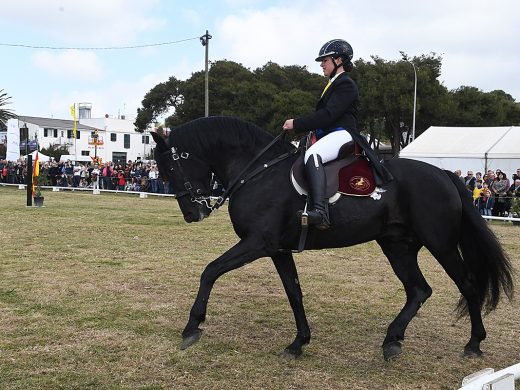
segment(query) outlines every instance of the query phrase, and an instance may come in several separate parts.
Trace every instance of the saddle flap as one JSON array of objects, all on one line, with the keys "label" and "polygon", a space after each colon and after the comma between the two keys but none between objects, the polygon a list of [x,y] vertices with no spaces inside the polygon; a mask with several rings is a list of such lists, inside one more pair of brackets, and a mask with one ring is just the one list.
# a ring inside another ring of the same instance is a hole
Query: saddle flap
[{"label": "saddle flap", "polygon": [[[376,187],[373,170],[371,165],[367,159],[363,156],[356,154],[354,143],[347,143],[340,148],[339,158],[323,165],[327,179],[325,197],[330,198],[339,192],[343,194],[357,196],[367,196],[373,193]],[[309,187],[305,175],[303,152],[292,166],[291,173],[293,179],[301,189],[308,193]]]}]

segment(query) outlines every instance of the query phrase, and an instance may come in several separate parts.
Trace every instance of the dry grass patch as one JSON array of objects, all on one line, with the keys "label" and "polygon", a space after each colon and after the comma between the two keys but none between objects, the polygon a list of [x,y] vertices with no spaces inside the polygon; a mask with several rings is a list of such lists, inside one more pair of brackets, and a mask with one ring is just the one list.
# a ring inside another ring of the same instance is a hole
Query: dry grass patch
[{"label": "dry grass patch", "polygon": [[[295,328],[292,313],[275,270],[269,259],[262,259],[224,276],[216,284],[211,297],[202,341],[186,351],[179,351],[180,336],[197,290],[200,274],[206,265],[237,241],[225,208],[200,224],[185,224],[175,200],[155,198],[140,199],[134,196],[62,192],[45,194],[45,209],[25,208],[25,192],[0,186],[2,218],[0,264],[0,389],[245,389],[252,388],[275,389],[456,389],[465,375],[485,367],[501,368],[519,362],[518,330],[519,304],[502,302],[497,311],[485,318],[489,338],[481,345],[486,354],[482,359],[464,359],[459,355],[469,335],[469,323],[465,320],[456,322],[453,312],[459,296],[455,286],[427,251],[420,253],[421,269],[435,292],[409,326],[402,356],[391,362],[383,362],[380,346],[388,325],[404,304],[404,291],[378,246],[372,242],[351,248],[306,252],[296,256],[308,316],[314,336],[301,359],[289,362],[280,358],[281,351],[294,338]],[[520,268],[519,228],[496,223],[493,228],[509,254],[516,268]]]}]

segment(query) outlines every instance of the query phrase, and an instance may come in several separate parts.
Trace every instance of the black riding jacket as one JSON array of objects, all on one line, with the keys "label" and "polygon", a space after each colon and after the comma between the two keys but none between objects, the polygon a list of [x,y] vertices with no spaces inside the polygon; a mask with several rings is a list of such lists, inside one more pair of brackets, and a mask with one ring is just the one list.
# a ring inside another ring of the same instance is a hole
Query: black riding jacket
[{"label": "black riding jacket", "polygon": [[353,139],[363,150],[374,167],[378,177],[378,182],[385,182],[391,180],[391,175],[382,166],[376,153],[370,146],[365,137],[361,135],[357,127],[357,115],[359,100],[359,92],[356,84],[345,71],[339,75],[325,92],[318,102],[314,113],[298,118],[294,119],[293,126],[295,132],[300,133],[322,129],[323,131],[323,136],[339,128],[343,128],[349,132]]}]

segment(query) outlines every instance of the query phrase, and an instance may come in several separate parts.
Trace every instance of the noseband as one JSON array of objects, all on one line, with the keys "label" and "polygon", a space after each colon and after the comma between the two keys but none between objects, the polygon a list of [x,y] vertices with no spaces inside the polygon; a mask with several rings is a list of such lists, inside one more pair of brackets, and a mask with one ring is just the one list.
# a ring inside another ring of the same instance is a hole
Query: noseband
[{"label": "noseband", "polygon": [[[203,192],[200,188],[194,189],[192,184],[185,174],[181,162],[182,159],[187,160],[189,157],[189,153],[187,152],[178,153],[174,146],[170,148],[172,149],[163,153],[163,155],[171,155],[171,156],[176,164],[178,170],[183,178],[183,183],[185,190],[180,192],[175,193],[175,197],[178,199],[186,196],[190,196],[190,201],[197,204],[205,205],[208,209],[212,210],[213,208],[210,203],[210,196],[204,196]],[[176,168],[171,167],[169,172],[173,172]]]}]

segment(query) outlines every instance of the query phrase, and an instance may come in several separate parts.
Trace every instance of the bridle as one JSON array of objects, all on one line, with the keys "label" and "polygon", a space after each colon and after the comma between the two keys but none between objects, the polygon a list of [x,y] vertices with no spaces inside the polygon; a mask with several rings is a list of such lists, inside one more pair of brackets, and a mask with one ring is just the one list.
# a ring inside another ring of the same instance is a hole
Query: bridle
[{"label": "bridle", "polygon": [[[197,203],[203,205],[209,209],[213,211],[213,206],[211,206],[211,200],[209,195],[203,195],[203,192],[200,188],[194,189],[193,186],[187,176],[186,176],[181,163],[181,159],[187,160],[189,157],[189,152],[184,152],[178,153],[175,147],[171,147],[171,149],[162,154],[170,154],[176,164],[178,170],[183,178],[183,185],[185,190],[180,192],[175,193],[175,197],[178,199],[186,196],[190,196],[190,202]],[[174,172],[174,167],[171,167],[169,171]]]},{"label": "bridle", "polygon": [[[283,154],[265,163],[248,173],[247,172],[252,165],[268,150],[279,140],[285,136],[286,132],[284,131],[277,136],[249,162],[236,178],[229,184],[227,189],[222,195],[218,197],[215,204],[211,206],[211,201],[210,196],[203,195],[202,189],[194,189],[189,179],[185,173],[180,160],[188,160],[189,156],[189,152],[178,153],[175,147],[171,147],[171,149],[163,152],[163,155],[171,155],[179,172],[183,178],[184,191],[179,192],[175,194],[177,199],[190,195],[190,202],[197,203],[203,205],[211,211],[217,210],[233,192],[237,190],[250,179],[266,169],[286,159],[292,155],[298,152],[297,148],[289,152]],[[175,168],[171,167],[169,172],[173,172]]]}]

